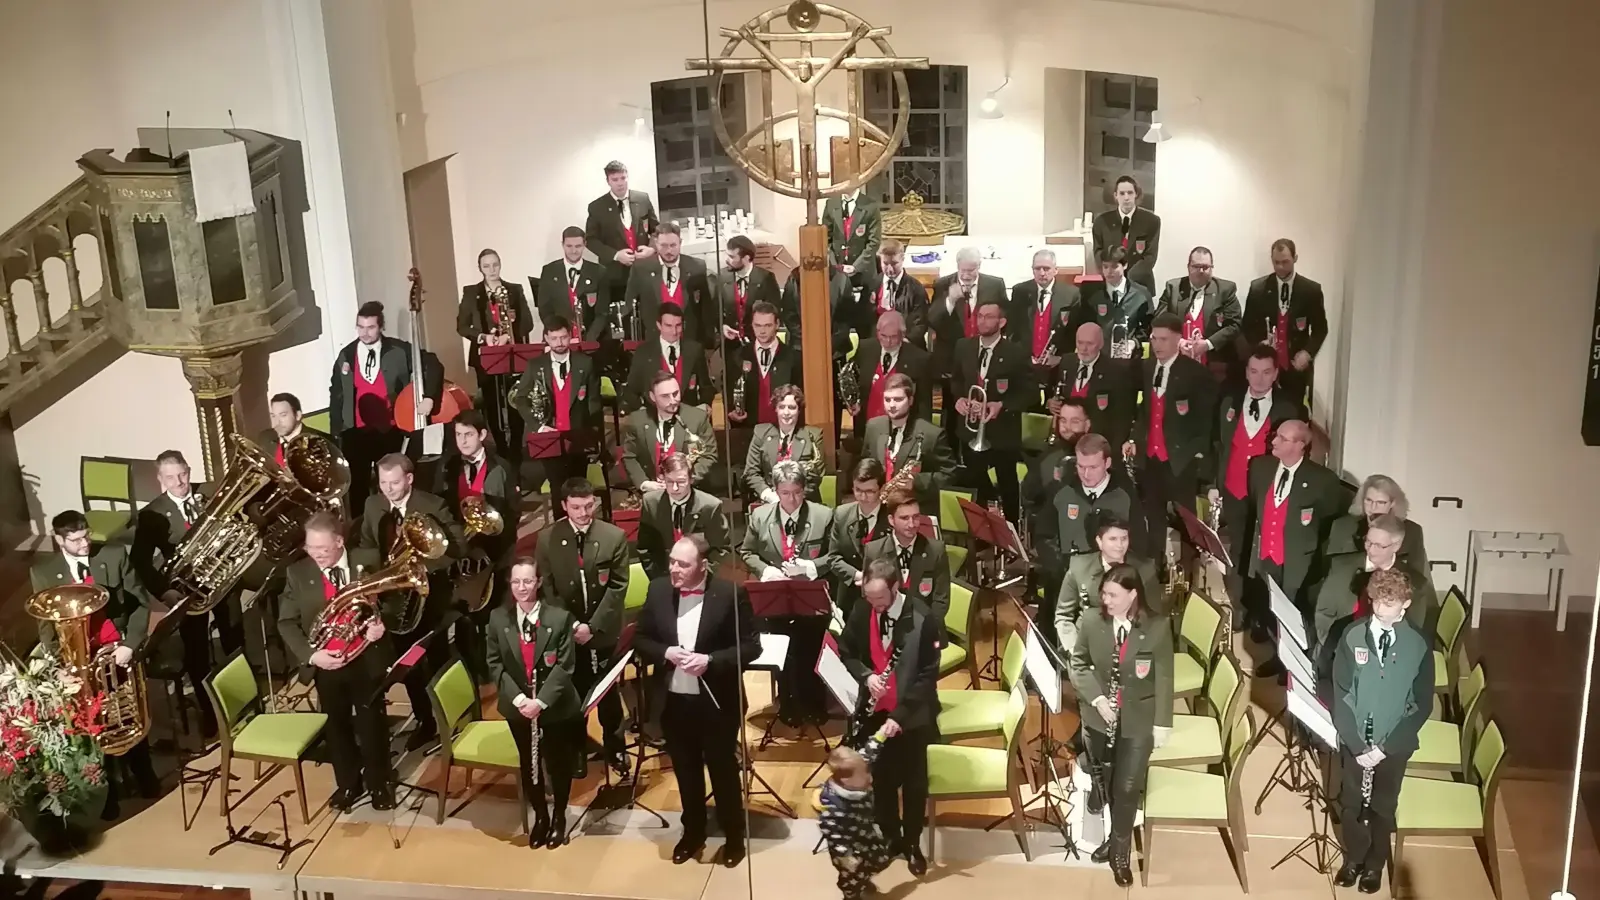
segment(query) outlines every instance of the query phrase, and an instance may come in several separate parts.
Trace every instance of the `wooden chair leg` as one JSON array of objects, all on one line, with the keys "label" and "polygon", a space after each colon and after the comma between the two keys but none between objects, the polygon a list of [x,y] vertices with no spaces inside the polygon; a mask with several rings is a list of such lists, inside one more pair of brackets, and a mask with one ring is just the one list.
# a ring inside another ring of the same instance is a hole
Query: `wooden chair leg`
[{"label": "wooden chair leg", "polygon": [[262,778],[262,760],[253,760],[253,780],[258,783]]},{"label": "wooden chair leg", "polygon": [[436,824],[442,824],[445,816],[445,807],[448,797],[448,792],[451,770],[451,766],[448,758],[441,759],[442,771],[438,793],[438,801],[436,815]]},{"label": "wooden chair leg", "polygon": [[307,797],[304,783],[303,768],[303,760],[296,759],[294,763],[294,774],[296,789],[302,814],[303,824],[309,824],[309,813]]},{"label": "wooden chair leg", "polygon": [[[1009,791],[1009,797],[1012,809],[1011,821],[1012,829],[1024,854],[1025,861],[1032,862],[1031,847],[1029,843],[1026,816],[1020,796],[1020,787],[1013,785]],[[1021,765],[1020,760],[1016,764]]]},{"label": "wooden chair leg", "polygon": [[1218,830],[1232,853],[1234,866],[1243,893],[1249,894],[1248,879],[1248,872],[1246,862],[1246,851],[1235,837],[1239,832],[1230,825],[1225,825]]},{"label": "wooden chair leg", "polygon": [[1153,840],[1153,825],[1147,817],[1142,826],[1142,864],[1140,868],[1141,887],[1148,887],[1148,877],[1152,866],[1151,857],[1151,851]]},{"label": "wooden chair leg", "polygon": [[[231,754],[226,744],[224,744],[221,751],[219,770],[220,775],[219,784],[219,790],[220,814],[224,817],[228,816],[231,778]],[[181,783],[179,789],[183,789]]]},{"label": "wooden chair leg", "polygon": [[1390,861],[1389,886],[1389,895],[1392,899],[1397,896],[1397,883],[1398,877],[1402,871],[1403,852],[1405,840],[1405,834],[1397,830],[1394,835],[1394,846]]},{"label": "wooden chair leg", "polygon": [[1501,900],[1503,891],[1503,883],[1496,838],[1492,822],[1485,822],[1485,828],[1481,838],[1487,858],[1487,873],[1491,883],[1491,888],[1496,900]]}]

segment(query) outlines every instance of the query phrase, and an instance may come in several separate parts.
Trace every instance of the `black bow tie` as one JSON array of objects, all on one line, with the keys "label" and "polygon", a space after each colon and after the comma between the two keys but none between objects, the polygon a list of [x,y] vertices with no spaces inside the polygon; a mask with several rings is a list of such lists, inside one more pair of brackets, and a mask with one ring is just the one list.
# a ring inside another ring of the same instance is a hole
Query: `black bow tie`
[{"label": "black bow tie", "polygon": [[786,535],[792,538],[796,535],[797,517],[786,520],[783,526],[783,530]]},{"label": "black bow tie", "polygon": [[345,584],[345,575],[342,566],[335,565],[327,570],[328,579],[336,590],[342,588]]},{"label": "black bow tie", "polygon": [[90,576],[90,567],[84,562],[78,562],[76,566],[77,572],[77,577],[80,582],[87,581]]},{"label": "black bow tie", "polygon": [[1248,413],[1250,418],[1259,418],[1260,414],[1260,398],[1251,397]]},{"label": "black bow tie", "polygon": [[619,215],[623,213],[625,209],[625,199],[621,198],[614,199],[615,208]]},{"label": "black bow tie", "polygon": [[521,629],[523,641],[530,644],[536,643],[536,635],[533,618],[525,618],[522,623]]}]

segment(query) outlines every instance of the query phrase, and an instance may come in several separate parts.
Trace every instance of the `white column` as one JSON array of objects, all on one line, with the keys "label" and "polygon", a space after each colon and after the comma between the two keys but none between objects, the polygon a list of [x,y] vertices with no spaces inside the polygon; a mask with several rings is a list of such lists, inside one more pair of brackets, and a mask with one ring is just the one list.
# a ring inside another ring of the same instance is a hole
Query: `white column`
[{"label": "white column", "polygon": [[1358,479],[1378,470],[1405,484],[1412,420],[1414,358],[1421,332],[1424,209],[1429,178],[1426,164],[1432,132],[1443,0],[1376,0],[1372,6],[1370,59],[1366,76],[1366,100],[1346,284],[1331,419],[1334,467]]}]

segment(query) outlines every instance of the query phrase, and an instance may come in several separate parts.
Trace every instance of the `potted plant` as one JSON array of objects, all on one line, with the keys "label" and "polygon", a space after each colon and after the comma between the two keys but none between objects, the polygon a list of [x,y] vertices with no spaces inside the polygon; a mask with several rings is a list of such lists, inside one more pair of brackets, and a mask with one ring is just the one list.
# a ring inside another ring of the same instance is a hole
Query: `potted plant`
[{"label": "potted plant", "polygon": [[96,742],[104,695],[90,690],[78,677],[54,658],[37,656],[24,661],[0,661],[0,805],[26,828],[46,854],[58,855],[83,847],[107,800],[107,776],[104,754]]}]

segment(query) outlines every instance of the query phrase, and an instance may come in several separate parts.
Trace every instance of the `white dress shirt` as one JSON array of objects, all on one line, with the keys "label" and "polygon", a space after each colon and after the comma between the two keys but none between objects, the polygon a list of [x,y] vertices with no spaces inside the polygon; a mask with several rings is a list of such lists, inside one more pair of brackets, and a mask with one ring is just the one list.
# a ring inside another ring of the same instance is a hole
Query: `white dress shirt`
[{"label": "white dress shirt", "polygon": [[382,341],[370,344],[358,343],[357,350],[357,368],[359,377],[368,384],[374,384],[380,373],[379,350]]},{"label": "white dress shirt", "polygon": [[[804,536],[801,532],[798,518],[800,509],[790,514],[778,506],[777,510],[779,530],[786,538],[792,522],[795,534],[790,539],[796,554],[790,561],[801,568],[806,579],[814,581],[817,577],[817,569],[814,561],[799,556],[799,543]],[[781,580],[787,577],[780,566],[769,566],[763,571],[762,580]]]},{"label": "white dress shirt", "polygon": [[947,313],[953,313],[957,300],[956,286],[966,287],[965,297],[969,303],[969,308],[976,299],[976,280],[969,284],[958,279],[946,293],[946,303]]},{"label": "white dress shirt", "polygon": [[[571,374],[570,352],[557,355],[553,352],[549,354],[551,366],[551,375],[554,388],[562,388]],[[567,366],[566,376],[562,375],[561,368],[562,364]]]},{"label": "white dress shirt", "polygon": [[[169,499],[175,503],[181,515],[184,515],[186,522],[192,524],[200,512],[198,499],[191,488],[190,493],[184,497],[180,497],[170,492],[166,492]],[[193,508],[193,515],[188,514],[191,507]]]},{"label": "white dress shirt", "polygon": [[1098,360],[1098,355],[1088,360],[1078,359],[1078,370],[1074,377],[1074,390],[1084,388],[1092,378],[1095,366]]},{"label": "white dress shirt", "polygon": [[1124,281],[1114,285],[1107,282],[1107,289],[1111,307],[1114,309],[1120,304],[1122,297],[1127,291],[1127,283],[1125,279]]},{"label": "white dress shirt", "polygon": [[[1272,402],[1272,397],[1270,393],[1263,397],[1256,397],[1248,392],[1242,403],[1242,414],[1247,435],[1253,439],[1266,422]],[[1259,400],[1260,404],[1256,404],[1256,415],[1251,414],[1251,400]]]},{"label": "white dress shirt", "polygon": [[1278,305],[1280,314],[1286,313],[1288,308],[1285,299],[1285,291],[1287,290],[1287,297],[1292,302],[1292,287],[1293,277],[1287,280],[1274,277],[1274,298]]},{"label": "white dress shirt", "polygon": [[[979,367],[979,380],[987,379],[987,372],[992,365],[996,355],[995,351],[1003,335],[996,334],[993,339],[986,342],[985,338],[979,336],[979,358],[984,364]],[[986,349],[988,353],[986,358],[984,353]]]},{"label": "white dress shirt", "polygon": [[1109,468],[1106,474],[1098,484],[1084,487],[1084,493],[1086,497],[1091,503],[1098,499],[1108,489],[1111,478]]},{"label": "white dress shirt", "polygon": [[887,649],[892,645],[894,625],[897,624],[904,612],[905,602],[905,596],[901,591],[896,590],[893,599],[889,608],[881,613],[874,611],[875,616],[886,614],[891,624],[890,628],[884,630],[880,635],[881,647]]},{"label": "white dress shirt", "polygon": [[613,203],[620,203],[621,209],[620,215],[622,224],[625,230],[631,230],[632,226],[631,204],[628,201],[626,195],[619,197],[614,194],[609,194]]},{"label": "white dress shirt", "polygon": [[322,575],[332,583],[333,569],[340,569],[343,585],[349,585],[355,578],[349,562],[348,553],[344,552],[333,566],[322,569]]},{"label": "white dress shirt", "polygon": [[395,510],[402,519],[406,516],[408,503],[411,496],[409,492],[400,502],[391,504],[392,509]]},{"label": "white dress shirt", "polygon": [[[1113,653],[1117,653],[1117,641],[1119,637],[1125,640],[1131,640],[1133,633],[1133,627],[1131,621],[1125,618],[1114,618],[1112,631],[1113,641]],[[1114,705],[1118,699],[1103,694],[1093,700],[1091,706],[1097,703],[1102,699],[1109,699]],[[1113,665],[1120,665],[1120,660],[1113,660]],[[1106,561],[1102,555],[1102,564]]]},{"label": "white dress shirt", "polygon": [[1177,356],[1165,361],[1157,360],[1157,368],[1152,382],[1160,386],[1153,389],[1157,397],[1164,397],[1170,385],[1171,373],[1171,367]]},{"label": "white dress shirt", "polygon": [[676,352],[678,361],[682,362],[682,350],[679,342],[669,342],[663,339],[660,343],[661,345],[662,359],[664,363],[668,358],[669,350]]},{"label": "white dress shirt", "polygon": [[[1396,640],[1393,634],[1393,627],[1384,625],[1376,616],[1371,616],[1369,627],[1374,648],[1381,648],[1381,641],[1384,634],[1390,634],[1389,650],[1393,652]],[[1374,652],[1374,654],[1380,665],[1386,664],[1383,654]]]},{"label": "white dress shirt", "polygon": [[[780,342],[774,339],[770,345],[755,344],[754,353],[761,375],[767,375],[775,361]],[[762,366],[762,351],[767,351],[766,364]]]},{"label": "white dress shirt", "polygon": [[[1285,501],[1293,486],[1296,472],[1303,459],[1290,466],[1280,462],[1273,476],[1273,499],[1274,505],[1282,505]],[[1287,478],[1282,477],[1287,473]]]},{"label": "white dress shirt", "polygon": [[681,278],[681,272],[679,271],[680,263],[662,263],[662,281],[664,285],[670,285],[672,290],[676,290]]},{"label": "white dress shirt", "polygon": [[[680,597],[677,619],[677,645],[686,651],[694,652],[703,612],[704,592],[707,582],[702,582],[695,593],[683,592]],[[679,694],[699,694],[701,690],[700,679],[674,668],[669,683],[669,692]]]},{"label": "white dress shirt", "polygon": [[80,576],[80,566],[86,567],[92,576],[92,568],[90,564],[90,558],[86,556],[81,557],[75,556],[63,550],[62,554],[67,564],[69,575],[75,583],[82,584],[83,580]]}]

